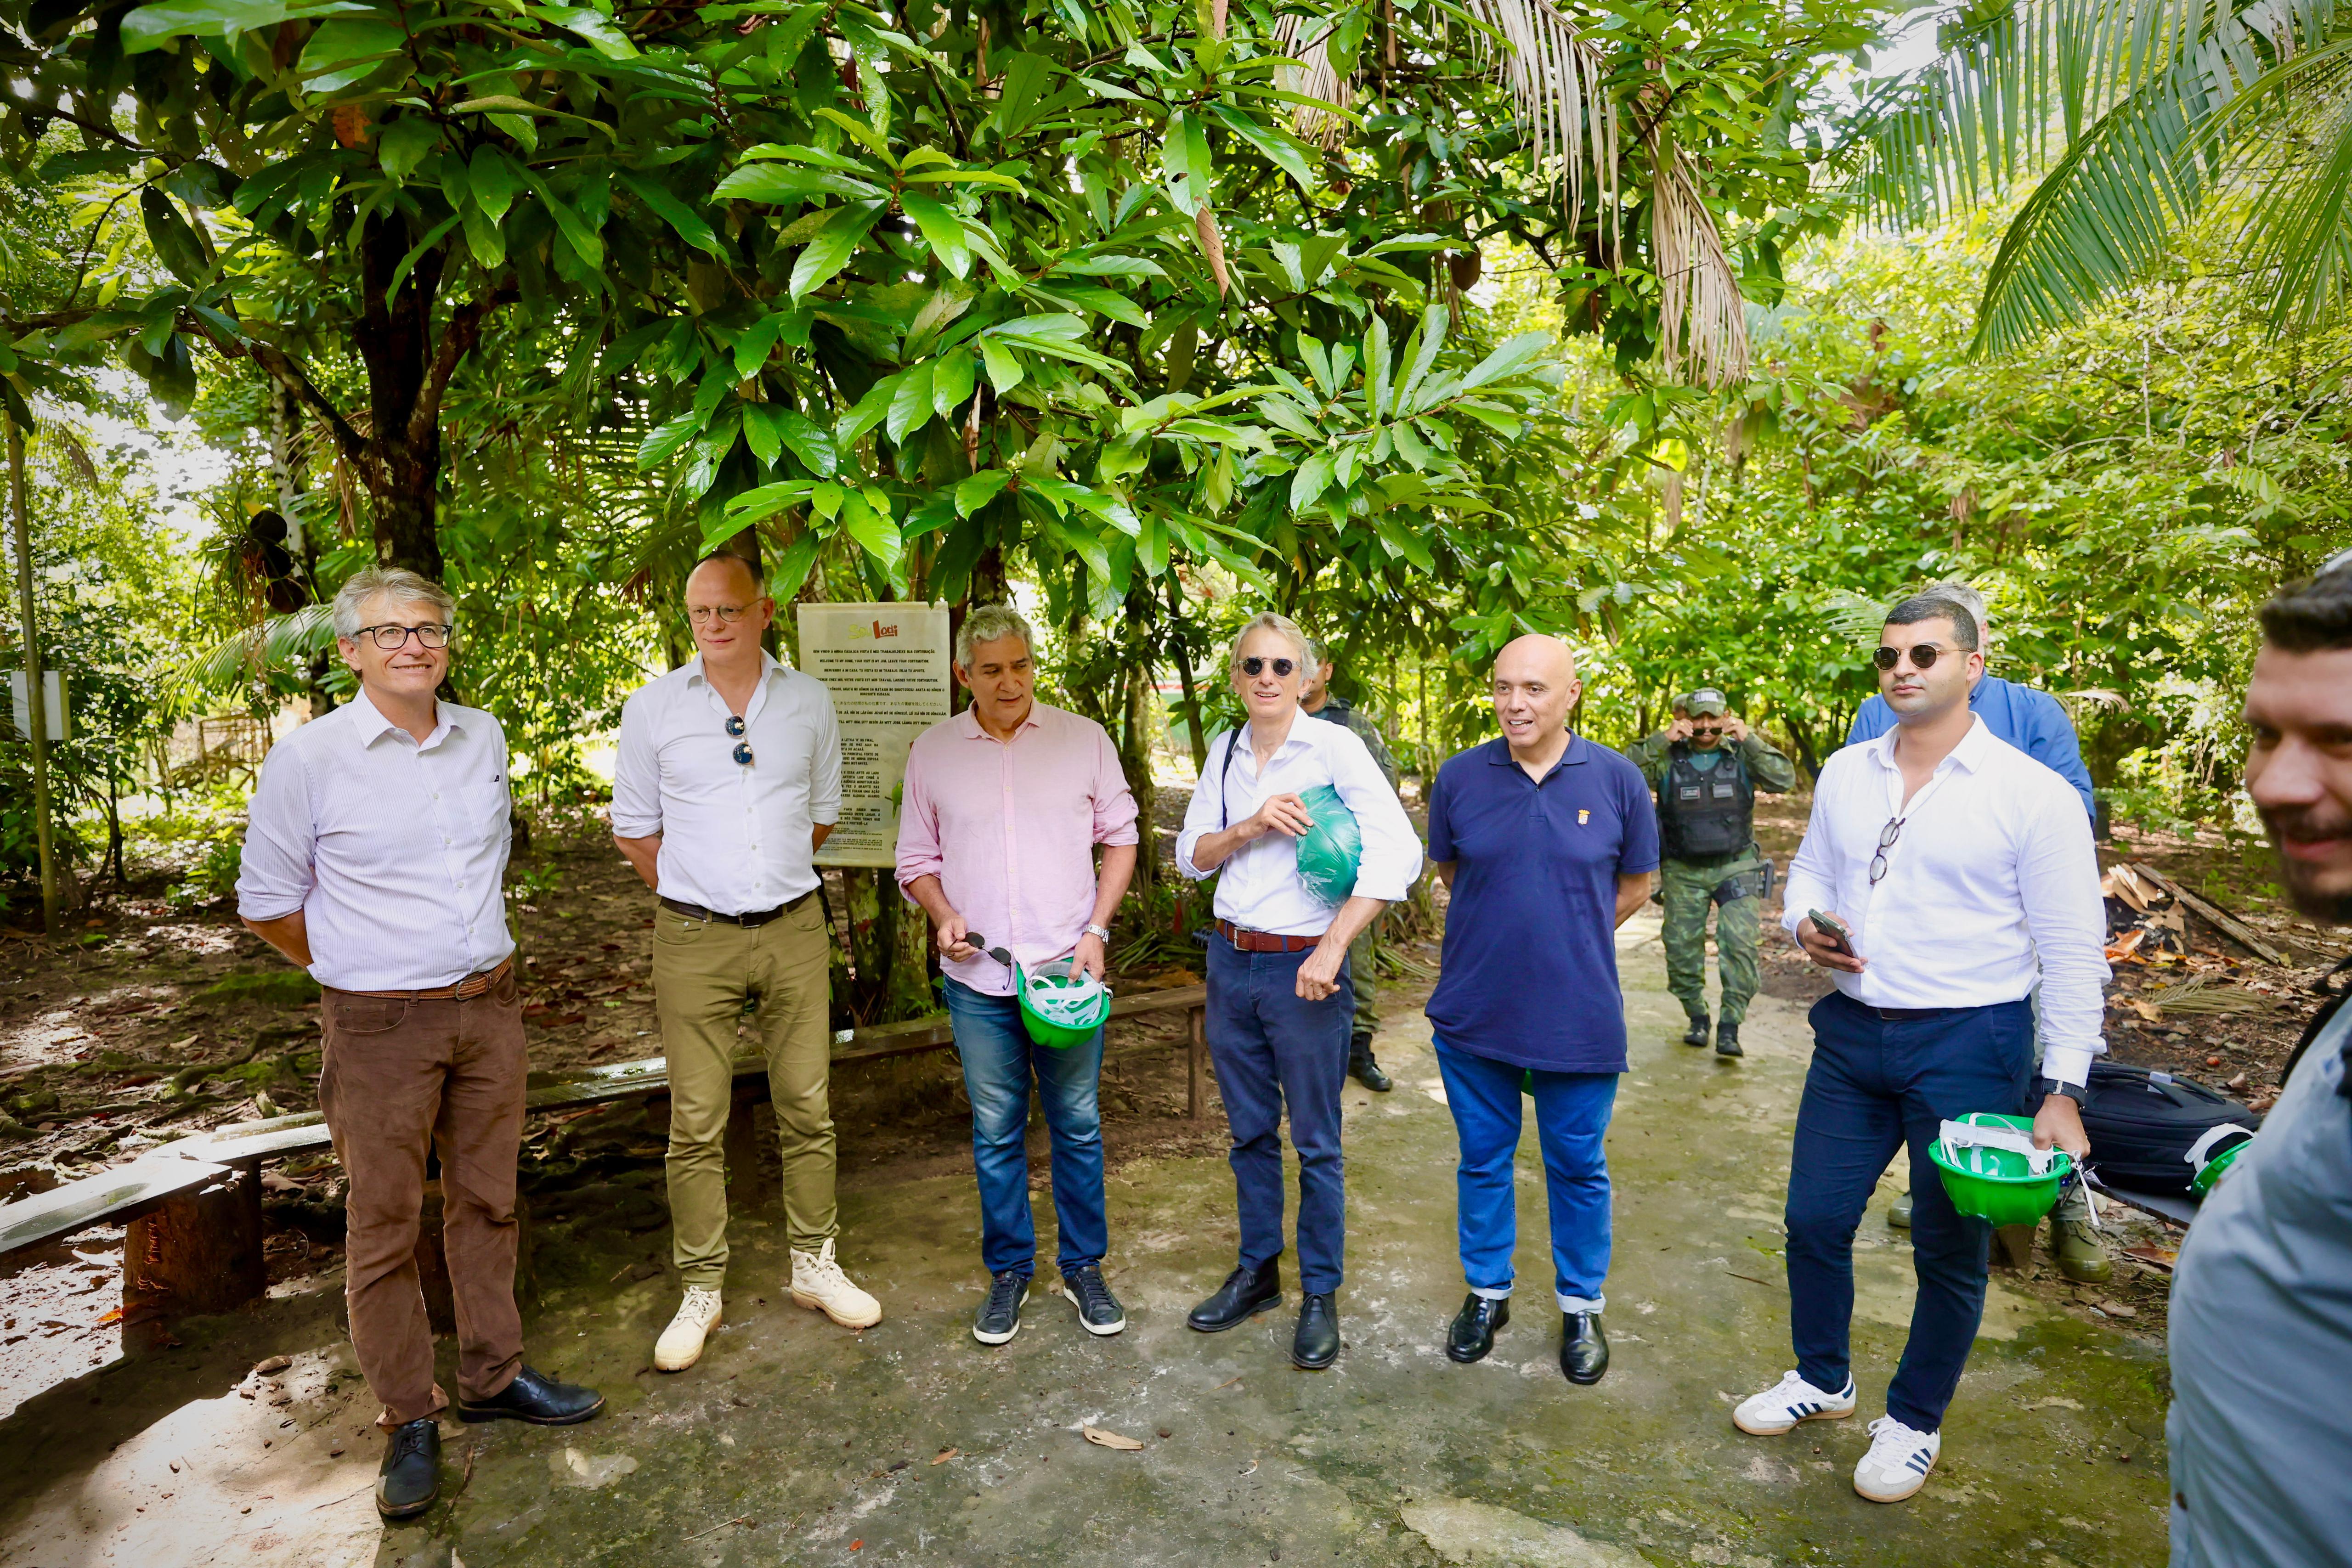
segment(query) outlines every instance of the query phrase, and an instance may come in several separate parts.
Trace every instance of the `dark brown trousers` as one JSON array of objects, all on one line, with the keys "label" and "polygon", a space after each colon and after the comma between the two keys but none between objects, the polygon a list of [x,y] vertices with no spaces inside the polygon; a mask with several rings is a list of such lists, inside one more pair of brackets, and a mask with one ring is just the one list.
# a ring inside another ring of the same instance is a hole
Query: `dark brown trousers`
[{"label": "dark brown trousers", "polygon": [[428,1147],[438,1150],[444,1206],[443,1233],[459,1343],[459,1397],[481,1401],[502,1392],[522,1364],[521,1325],[512,1290],[517,1255],[516,1186],[527,1064],[516,977],[510,971],[487,992],[467,999],[369,996],[327,988],[322,1002],[324,1045],[320,1103],[347,1178],[346,1286],[352,1339],[362,1374],[383,1408],[378,1424],[390,1427],[434,1415],[449,1403],[436,1380],[432,1341],[415,1260]]}]

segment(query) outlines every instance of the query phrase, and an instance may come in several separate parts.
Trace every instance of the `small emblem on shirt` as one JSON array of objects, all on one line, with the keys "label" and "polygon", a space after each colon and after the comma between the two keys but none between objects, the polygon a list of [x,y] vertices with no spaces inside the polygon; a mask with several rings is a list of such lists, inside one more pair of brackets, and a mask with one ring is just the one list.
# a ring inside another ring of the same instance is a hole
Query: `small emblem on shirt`
[{"label": "small emblem on shirt", "polygon": [[1590,809],[1580,809],[1578,812],[1578,821],[1580,826],[1589,823],[1591,813]]}]

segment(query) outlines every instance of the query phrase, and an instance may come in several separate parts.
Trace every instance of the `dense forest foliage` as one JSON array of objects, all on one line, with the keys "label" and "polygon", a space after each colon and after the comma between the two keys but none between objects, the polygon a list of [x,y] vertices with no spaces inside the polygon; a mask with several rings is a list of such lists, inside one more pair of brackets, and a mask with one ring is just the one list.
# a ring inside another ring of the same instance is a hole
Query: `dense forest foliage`
[{"label": "dense forest foliage", "polygon": [[[121,801],[136,794],[149,833],[226,837],[184,812],[238,805],[235,774],[176,777],[163,738],[193,719],[331,703],[346,691],[321,606],[345,575],[379,558],[445,575],[465,606],[458,689],[506,724],[528,800],[577,809],[626,691],[689,651],[675,597],[685,568],[711,547],[761,558],[781,599],[1015,598],[1048,630],[1051,694],[1109,725],[1134,774],[1173,775],[1221,715],[1221,639],[1251,609],[1282,607],[1330,643],[1340,680],[1423,767],[1484,732],[1484,661],[1519,630],[1561,632],[1584,661],[1582,729],[1621,742],[1656,724],[1671,692],[1711,683],[1815,768],[1872,688],[1861,651],[1885,602],[1934,578],[1966,577],[1991,601],[1997,671],[2061,695],[2122,812],[2226,815],[2237,755],[2232,701],[2261,597],[2352,538],[2345,316],[2292,254],[2252,251],[2228,160],[2092,283],[2020,307],[2021,256],[2101,130],[2052,88],[2047,137],[1962,156],[1968,70],[1999,77],[2003,23],[1955,14],[1928,68],[1870,76],[1891,19],[1860,4],[1558,6],[1534,0],[865,5],[824,0],[627,9],[464,0],[397,7],[310,0],[5,1],[0,46],[21,89],[0,111],[0,402],[25,437],[31,595],[47,653],[73,685],[74,735],[57,754],[68,858],[82,883],[121,869]],[[32,856],[26,746],[0,738],[0,867],[20,901]],[[2326,116],[2335,89],[2297,77],[2272,112]],[[2261,40],[2236,68],[2249,88],[2283,62]],[[218,892],[219,855],[199,845],[186,885]],[[2032,319],[1987,338],[1990,308]]]}]

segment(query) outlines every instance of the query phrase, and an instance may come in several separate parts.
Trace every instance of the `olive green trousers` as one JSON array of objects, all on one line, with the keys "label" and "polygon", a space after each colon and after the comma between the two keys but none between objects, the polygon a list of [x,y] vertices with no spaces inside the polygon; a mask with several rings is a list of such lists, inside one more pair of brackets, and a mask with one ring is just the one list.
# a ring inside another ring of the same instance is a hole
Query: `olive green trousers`
[{"label": "olive green trousers", "polygon": [[[1661,865],[1664,914],[1662,937],[1666,961],[1668,989],[1692,1018],[1705,1017],[1707,1012],[1705,986],[1707,924],[1715,890],[1729,878],[1755,872],[1762,862],[1751,855],[1721,862],[1697,862],[1665,860]],[[1759,987],[1759,898],[1748,895],[1722,904],[1717,915],[1716,929],[1721,995],[1719,1015],[1722,1021],[1738,1025]]]}]

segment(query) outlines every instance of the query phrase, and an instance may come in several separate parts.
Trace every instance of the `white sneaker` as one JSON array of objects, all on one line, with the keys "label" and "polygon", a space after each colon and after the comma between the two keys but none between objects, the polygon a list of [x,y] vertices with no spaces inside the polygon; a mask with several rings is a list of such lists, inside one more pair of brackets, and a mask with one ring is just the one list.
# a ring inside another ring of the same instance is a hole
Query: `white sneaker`
[{"label": "white sneaker", "polygon": [[828,1239],[818,1252],[793,1251],[792,1301],[798,1306],[824,1312],[834,1322],[852,1329],[865,1329],[879,1322],[882,1314],[878,1301],[848,1280],[835,1260],[835,1240]]},{"label": "white sneaker", "polygon": [[1871,1422],[1872,1447],[1855,1468],[1853,1484],[1857,1493],[1874,1502],[1891,1503],[1909,1498],[1920,1490],[1940,1454],[1940,1434],[1916,1431],[1888,1415]]},{"label": "white sneaker", "polygon": [[1833,1395],[1816,1388],[1791,1369],[1777,1385],[1741,1402],[1732,1413],[1735,1426],[1750,1435],[1780,1435],[1805,1420],[1840,1418],[1852,1415],[1856,1406],[1855,1388],[1850,1377],[1843,1392]]},{"label": "white sneaker", "polygon": [[721,1296],[719,1291],[688,1286],[675,1317],[657,1339],[653,1364],[659,1372],[679,1372],[695,1364],[702,1354],[708,1334],[722,1322]]}]

